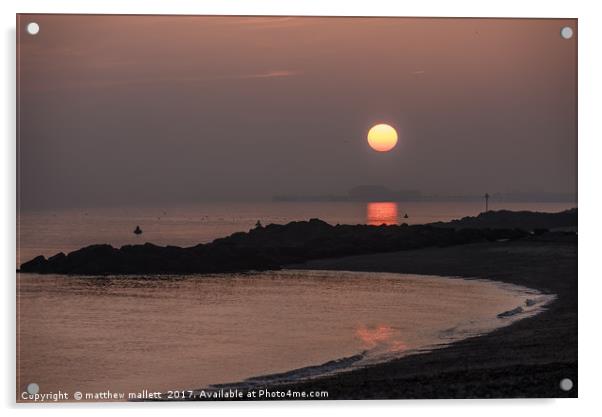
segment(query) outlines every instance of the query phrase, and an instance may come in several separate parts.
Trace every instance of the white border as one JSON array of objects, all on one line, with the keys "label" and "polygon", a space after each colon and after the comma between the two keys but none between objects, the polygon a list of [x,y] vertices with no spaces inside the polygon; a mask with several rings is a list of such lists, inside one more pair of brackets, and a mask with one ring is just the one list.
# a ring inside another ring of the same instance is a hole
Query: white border
[{"label": "white border", "polygon": [[1,44],[4,61],[1,67],[4,97],[0,104],[1,126],[3,130],[1,173],[2,214],[1,219],[2,244],[0,256],[2,266],[4,335],[2,345],[3,369],[0,388],[1,403],[11,414],[18,410],[27,414],[37,413],[39,408],[54,415],[80,415],[85,407],[88,415],[104,415],[108,412],[120,414],[133,411],[146,415],[163,415],[174,406],[158,404],[86,406],[82,405],[44,406],[14,406],[14,338],[15,182],[15,33],[15,13],[118,13],[137,14],[330,15],[362,16],[537,17],[579,18],[579,211],[580,217],[579,240],[579,306],[580,335],[579,340],[579,400],[378,401],[311,403],[208,403],[176,406],[174,412],[197,415],[201,413],[258,415],[294,415],[344,413],[352,415],[365,415],[368,411],[394,415],[423,413],[427,415],[502,416],[541,412],[547,415],[588,415],[600,408],[596,401],[600,384],[600,349],[598,300],[602,287],[602,278],[595,261],[602,249],[600,244],[602,207],[599,195],[600,162],[602,135],[600,125],[602,61],[600,56],[602,37],[602,16],[596,1],[552,0],[547,1],[501,0],[492,1],[444,0],[381,1],[325,0],[168,0],[57,0],[49,1],[23,0],[15,1],[5,0],[0,2],[3,40]]},{"label": "white border", "polygon": [[543,2],[518,0],[510,0],[491,2],[458,0],[458,1],[433,0],[413,1],[398,1],[376,0],[367,1],[339,0],[230,0],[226,1],[212,0],[173,0],[167,1],[151,0],[145,1],[143,6],[137,0],[123,1],[116,0],[94,1],[68,0],[55,0],[51,2],[20,0],[18,7],[20,13],[60,12],[71,13],[114,13],[137,14],[183,14],[284,15],[381,16],[428,16],[473,17],[493,16],[500,17],[552,17],[565,18],[582,17],[589,7],[574,2],[553,0]]}]

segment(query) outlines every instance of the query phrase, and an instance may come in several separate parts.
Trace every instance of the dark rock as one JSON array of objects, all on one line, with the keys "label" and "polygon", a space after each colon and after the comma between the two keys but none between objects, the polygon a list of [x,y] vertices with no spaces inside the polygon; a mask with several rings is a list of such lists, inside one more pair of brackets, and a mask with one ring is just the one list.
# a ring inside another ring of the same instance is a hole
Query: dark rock
[{"label": "dark rock", "polygon": [[66,255],[62,252],[48,258],[48,261],[51,262],[58,262],[65,259],[66,257]]},{"label": "dark rock", "polygon": [[519,306],[513,309],[498,314],[497,317],[500,318],[511,317],[518,314],[523,313],[524,311],[522,307]]},{"label": "dark rock", "polygon": [[360,254],[415,249],[432,246],[449,246],[477,242],[516,239],[528,237],[530,233],[517,229],[459,229],[436,227],[428,225],[398,226],[339,225],[333,226],[319,219],[312,219],[282,225],[272,224],[243,233],[239,232],[207,244],[184,248],[172,246],[163,247],[148,243],[140,245],[127,245],[118,249],[106,244],[88,246],[65,255],[61,253],[50,258],[38,257],[21,265],[21,271],[26,272],[93,275],[119,274],[176,274],[230,272],[257,270],[277,269],[283,265],[314,259]]},{"label": "dark rock", "polygon": [[484,212],[475,217],[465,217],[461,219],[448,222],[440,222],[432,223],[433,226],[459,229],[464,228],[514,229],[516,228],[528,231],[541,231],[562,228],[577,228],[578,220],[578,215],[577,208],[575,208],[556,213],[545,213],[525,211],[511,211],[505,210]]},{"label": "dark rock", "polygon": [[38,272],[43,273],[48,262],[44,256],[38,256],[33,259],[29,261],[22,264],[20,268],[20,272]]}]

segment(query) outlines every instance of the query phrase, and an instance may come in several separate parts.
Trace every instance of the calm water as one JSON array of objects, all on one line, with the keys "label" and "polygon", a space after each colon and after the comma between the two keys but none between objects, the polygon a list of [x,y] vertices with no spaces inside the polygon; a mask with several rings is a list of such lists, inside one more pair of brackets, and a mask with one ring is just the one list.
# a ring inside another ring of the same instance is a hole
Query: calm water
[{"label": "calm water", "polygon": [[[240,381],[246,378],[300,368],[367,352],[354,366],[359,366],[486,332],[531,314],[545,302],[542,296],[528,289],[489,281],[379,273],[319,271],[280,271],[268,273],[154,278],[91,278],[18,274],[18,393],[30,382],[38,383],[41,391],[136,392],[144,389],[161,391],[198,388],[213,384]],[[537,298],[542,302],[523,315],[500,319],[497,314],[525,304],[526,298]]]},{"label": "calm water", "polygon": [[[94,243],[108,243],[114,246],[150,242],[160,245],[190,246],[211,241],[238,231],[248,231],[259,220],[265,225],[271,223],[285,223],[295,220],[307,220],[311,218],[320,218],[332,224],[395,224],[405,222],[409,224],[427,223],[477,215],[484,209],[480,202],[409,202],[405,203],[313,202],[268,202],[264,203],[211,203],[173,207],[88,209],[19,213],[17,265],[39,255],[51,256],[61,251],[68,252]],[[572,203],[492,203],[490,209],[528,210],[554,212],[574,207]],[[145,232],[138,237],[132,233],[137,224]]]}]

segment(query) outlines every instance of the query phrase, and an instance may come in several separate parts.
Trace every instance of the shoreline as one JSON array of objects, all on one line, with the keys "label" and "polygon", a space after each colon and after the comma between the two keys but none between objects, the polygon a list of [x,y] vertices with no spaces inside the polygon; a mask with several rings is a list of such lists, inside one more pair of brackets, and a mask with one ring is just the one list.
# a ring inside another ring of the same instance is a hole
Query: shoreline
[{"label": "shoreline", "polygon": [[[361,368],[298,382],[261,386],[254,389],[306,391],[328,391],[328,399],[443,399],[466,398],[574,398],[578,397],[577,360],[577,242],[575,238],[554,240],[534,238],[517,241],[477,243],[444,248],[432,248],[309,261],[303,264],[287,265],[288,269],[390,272],[445,276],[451,278],[485,279],[505,284],[518,285],[556,296],[537,314],[521,319],[482,335],[472,336],[431,351],[410,355]],[[570,378],[575,385],[569,392],[560,390],[559,384],[562,378]]]},{"label": "shoreline", "polygon": [[[371,349],[363,350],[349,356],[337,357],[322,363],[303,366],[274,373],[256,375],[237,381],[214,384],[191,390],[196,393],[205,392],[233,391],[240,392],[261,389],[266,386],[275,389],[283,385],[310,383],[321,378],[335,376],[340,373],[350,372],[367,367],[383,364],[410,356],[417,355],[429,354],[467,339],[486,335],[498,329],[510,326],[514,323],[541,314],[556,298],[556,294],[548,294],[520,285],[504,283],[480,277],[468,278],[454,276],[424,275],[411,274],[412,276],[427,279],[431,278],[475,281],[496,287],[500,289],[515,294],[518,303],[516,307],[509,310],[501,310],[496,316],[499,321],[497,325],[490,329],[474,328],[465,333],[454,338],[442,339],[438,342],[412,349],[401,353],[386,352],[374,355],[375,351]],[[282,268],[284,270],[293,272],[308,271],[322,272],[322,270]],[[406,274],[390,273],[398,276],[397,279],[403,280]],[[356,271],[349,271],[339,270],[344,273],[359,273]],[[207,398],[216,399],[211,394]],[[454,328],[461,326],[460,322]],[[327,269],[323,272],[332,272]]]},{"label": "shoreline", "polygon": [[[265,386],[270,389],[306,391],[325,390],[329,392],[328,399],[370,399],[500,398],[533,397],[542,398],[577,397],[578,390],[577,367],[577,243],[575,239],[550,240],[533,238],[519,241],[469,244],[445,248],[432,248],[319,260],[287,266],[296,269],[318,269],[428,274],[462,278],[483,279],[524,286],[548,294],[556,294],[557,298],[546,305],[544,311],[482,335],[467,338],[433,351],[408,356],[358,369],[296,383]],[[566,393],[558,387],[562,378],[571,378],[575,387]]]}]

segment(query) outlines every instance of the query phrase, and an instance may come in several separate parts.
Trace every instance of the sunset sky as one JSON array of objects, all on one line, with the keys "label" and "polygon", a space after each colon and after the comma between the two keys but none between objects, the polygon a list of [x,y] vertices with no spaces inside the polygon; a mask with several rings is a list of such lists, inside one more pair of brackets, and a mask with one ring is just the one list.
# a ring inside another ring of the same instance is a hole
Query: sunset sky
[{"label": "sunset sky", "polygon": [[[576,38],[564,40],[559,29],[569,24],[577,33],[576,20],[263,17],[216,17],[20,15],[18,27],[19,123],[19,166],[21,209],[244,199],[269,199],[275,194],[340,194],[360,184],[379,184],[395,189],[418,189],[424,193],[477,194],[504,192],[576,193]],[[394,126],[400,138],[391,152],[374,152],[365,140],[369,128],[380,122]],[[24,30],[30,20],[40,23],[40,34],[31,37]]]}]

